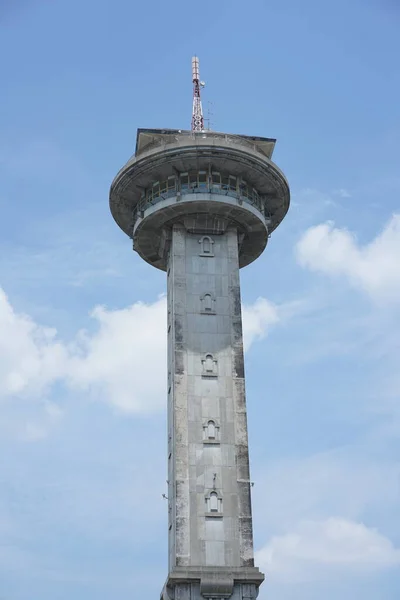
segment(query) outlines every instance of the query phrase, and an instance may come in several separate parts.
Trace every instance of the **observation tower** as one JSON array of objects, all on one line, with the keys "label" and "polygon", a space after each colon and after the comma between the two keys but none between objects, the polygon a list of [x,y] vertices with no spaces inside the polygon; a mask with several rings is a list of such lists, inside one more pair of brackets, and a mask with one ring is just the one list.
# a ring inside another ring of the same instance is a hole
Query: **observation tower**
[{"label": "observation tower", "polygon": [[110,204],[112,214],[119,227],[133,240],[133,248],[146,262],[167,273],[168,301],[168,387],[166,391],[168,411],[168,512],[169,572],[161,594],[162,600],[254,600],[265,576],[254,566],[251,497],[246,408],[239,269],[252,263],[264,250],[271,234],[283,219],[289,208],[289,186],[282,172],[271,160],[276,139],[215,132],[204,128],[198,58],[192,58],[193,105],[191,130],[159,129],[138,129],[135,154],[119,172],[111,185]]}]

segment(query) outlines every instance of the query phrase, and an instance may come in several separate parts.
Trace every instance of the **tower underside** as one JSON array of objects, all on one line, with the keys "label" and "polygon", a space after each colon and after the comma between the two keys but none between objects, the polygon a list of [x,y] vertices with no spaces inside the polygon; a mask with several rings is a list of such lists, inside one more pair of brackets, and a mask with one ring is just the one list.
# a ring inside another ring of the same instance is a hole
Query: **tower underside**
[{"label": "tower underside", "polygon": [[118,174],[111,187],[110,202],[113,215],[119,226],[133,239],[133,247],[144,260],[167,273],[168,299],[168,502],[169,574],[162,592],[162,600],[196,600],[209,599],[254,600],[264,577],[254,565],[250,483],[239,270],[257,258],[265,248],[269,236],[286,214],[289,204],[289,188],[283,175],[271,160],[275,140],[204,132],[193,133],[170,130],[139,130],[136,154]]}]

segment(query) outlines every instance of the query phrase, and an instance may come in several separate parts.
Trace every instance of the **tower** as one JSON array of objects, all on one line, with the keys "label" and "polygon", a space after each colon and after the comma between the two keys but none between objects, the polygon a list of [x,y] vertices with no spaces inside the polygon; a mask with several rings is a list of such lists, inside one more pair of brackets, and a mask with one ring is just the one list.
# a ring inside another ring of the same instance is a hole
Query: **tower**
[{"label": "tower", "polygon": [[163,600],[254,600],[264,576],[254,565],[250,483],[239,270],[254,261],[264,250],[270,235],[283,219],[289,207],[289,186],[283,174],[271,159],[275,143],[274,139],[205,131],[200,96],[199,62],[196,56],[192,62],[194,92],[191,130],[138,129],[135,154],[115,177],[110,189],[110,208],[115,221],[133,241],[133,248],[144,260],[167,273],[168,303],[167,329],[168,333],[168,507],[169,573],[161,595]]}]

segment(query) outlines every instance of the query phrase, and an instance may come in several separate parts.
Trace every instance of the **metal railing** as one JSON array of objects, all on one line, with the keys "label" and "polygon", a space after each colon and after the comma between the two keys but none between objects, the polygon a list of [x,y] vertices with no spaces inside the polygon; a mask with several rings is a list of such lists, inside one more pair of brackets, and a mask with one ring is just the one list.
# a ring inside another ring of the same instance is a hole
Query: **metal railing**
[{"label": "metal railing", "polygon": [[[182,177],[189,174],[181,174],[181,177],[175,176],[175,186],[168,187],[168,184],[172,184],[172,176],[165,182],[155,182],[152,187],[143,192],[141,199],[135,207],[133,213],[133,224],[135,223],[139,214],[144,212],[149,208],[166,199],[173,197],[177,197],[177,202],[182,195],[200,194],[209,193],[236,198],[240,203],[245,202],[257,208],[263,215],[268,216],[265,212],[265,201],[264,197],[259,195],[257,191],[235,177],[237,183],[235,187],[221,183],[215,183],[211,178],[205,183],[188,181],[188,184],[182,184]],[[231,180],[234,177],[230,176]]]}]

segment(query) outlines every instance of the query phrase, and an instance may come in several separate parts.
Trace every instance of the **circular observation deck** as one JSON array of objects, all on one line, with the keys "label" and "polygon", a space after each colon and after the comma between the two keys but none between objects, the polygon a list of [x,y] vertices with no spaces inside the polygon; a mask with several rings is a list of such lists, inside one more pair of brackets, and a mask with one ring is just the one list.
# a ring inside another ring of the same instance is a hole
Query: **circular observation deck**
[{"label": "circular observation deck", "polygon": [[240,234],[239,267],[246,266],[256,259],[264,250],[270,234],[280,223],[288,211],[290,198],[289,186],[283,174],[271,160],[275,139],[230,135],[207,131],[196,133],[177,130],[138,130],[136,153],[119,172],[112,183],[110,193],[110,208],[115,221],[127,235],[133,239],[134,249],[148,262],[159,269],[166,270],[165,245],[168,233],[174,223],[181,222],[196,232],[220,234],[229,224],[237,227]]}]

